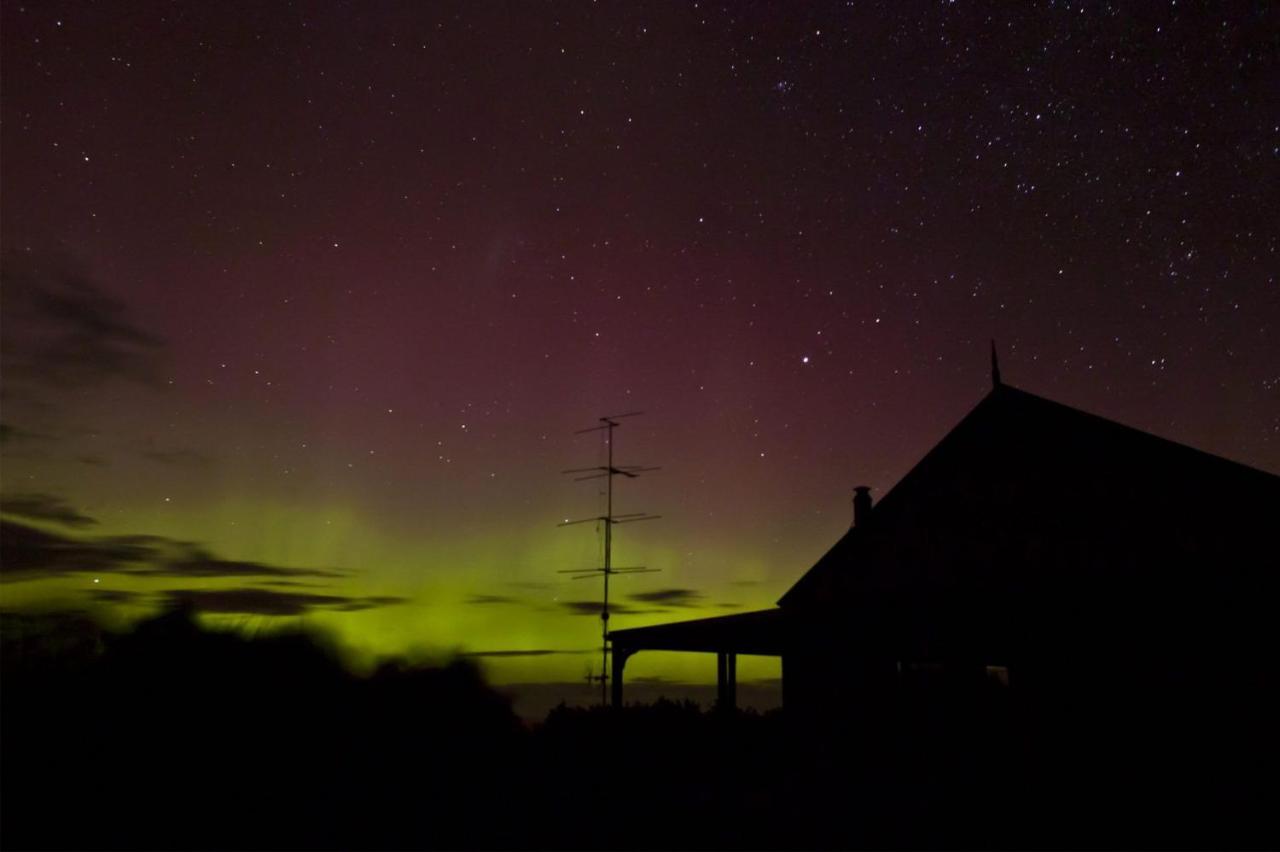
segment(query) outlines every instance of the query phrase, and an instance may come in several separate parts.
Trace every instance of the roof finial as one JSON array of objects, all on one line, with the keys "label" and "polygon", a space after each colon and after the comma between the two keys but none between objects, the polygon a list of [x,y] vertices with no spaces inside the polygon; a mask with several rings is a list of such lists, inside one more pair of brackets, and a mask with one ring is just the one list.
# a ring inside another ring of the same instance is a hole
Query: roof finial
[{"label": "roof finial", "polygon": [[993,388],[999,388],[1002,384],[999,367],[996,348],[994,338],[991,341],[991,375]]}]

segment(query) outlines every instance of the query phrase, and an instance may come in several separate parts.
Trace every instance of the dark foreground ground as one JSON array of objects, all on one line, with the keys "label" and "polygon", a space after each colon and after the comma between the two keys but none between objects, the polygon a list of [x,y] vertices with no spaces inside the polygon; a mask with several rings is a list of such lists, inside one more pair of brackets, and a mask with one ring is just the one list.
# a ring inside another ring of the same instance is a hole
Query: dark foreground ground
[{"label": "dark foreground ground", "polygon": [[326,645],[299,633],[252,638],[203,631],[179,611],[120,634],[108,634],[83,617],[5,616],[0,692],[0,841],[4,848],[232,849],[499,848],[1223,848],[1277,848],[1274,724],[1239,711],[1234,725],[1196,724],[1194,714],[1117,712],[1114,725],[1072,726],[1071,715],[1022,706],[1015,690],[995,689],[957,704],[939,693],[904,694],[875,719],[853,715],[837,730],[809,731],[782,715],[701,713],[695,705],[660,702],[615,712],[558,708],[539,726],[526,726],[468,663],[416,669],[390,663],[369,677],[353,677]]}]

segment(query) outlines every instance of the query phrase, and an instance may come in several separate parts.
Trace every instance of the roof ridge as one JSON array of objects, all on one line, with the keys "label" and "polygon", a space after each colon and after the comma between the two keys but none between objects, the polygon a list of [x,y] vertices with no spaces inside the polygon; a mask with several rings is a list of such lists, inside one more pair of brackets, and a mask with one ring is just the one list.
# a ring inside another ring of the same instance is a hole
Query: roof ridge
[{"label": "roof ridge", "polygon": [[996,388],[975,407],[974,411],[991,397],[999,393],[1020,396],[1051,409],[1055,409],[1092,422],[1097,425],[1155,442],[1200,457],[1204,460],[1235,467],[1242,470],[1276,479],[1280,485],[1280,475],[1192,446],[1128,424],[1015,387],[1005,384]]}]

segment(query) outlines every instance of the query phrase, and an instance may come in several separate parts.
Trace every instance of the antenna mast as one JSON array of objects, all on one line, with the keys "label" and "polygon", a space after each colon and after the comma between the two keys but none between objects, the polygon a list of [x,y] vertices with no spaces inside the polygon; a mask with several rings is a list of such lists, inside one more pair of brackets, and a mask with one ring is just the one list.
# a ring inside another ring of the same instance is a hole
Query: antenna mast
[{"label": "antenna mast", "polygon": [[604,550],[603,567],[564,570],[557,573],[577,575],[572,579],[584,579],[598,575],[603,577],[603,595],[601,613],[602,647],[602,667],[599,677],[588,675],[588,680],[599,680],[601,685],[601,704],[608,706],[608,659],[610,651],[608,638],[610,575],[652,573],[661,570],[638,566],[615,567],[612,563],[612,529],[614,525],[655,519],[661,516],[641,512],[615,515],[613,511],[613,478],[618,475],[634,479],[642,473],[661,469],[657,467],[627,466],[615,466],[613,432],[621,418],[637,416],[644,412],[635,412],[599,417],[600,425],[574,432],[578,434],[605,431],[607,444],[607,464],[603,466],[565,470],[563,474],[584,474],[575,477],[574,482],[607,478],[606,512],[603,516],[564,521],[556,526],[564,526],[592,522],[604,524]]}]

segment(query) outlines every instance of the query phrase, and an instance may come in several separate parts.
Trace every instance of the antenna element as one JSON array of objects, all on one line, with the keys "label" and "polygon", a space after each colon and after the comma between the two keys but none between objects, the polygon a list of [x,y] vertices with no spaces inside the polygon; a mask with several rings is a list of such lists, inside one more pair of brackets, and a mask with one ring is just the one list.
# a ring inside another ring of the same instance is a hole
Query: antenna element
[{"label": "antenna element", "polygon": [[599,417],[600,425],[574,432],[580,434],[597,431],[605,431],[608,450],[607,465],[566,470],[561,473],[575,475],[574,482],[603,478],[607,479],[606,511],[604,515],[560,522],[559,527],[589,522],[604,523],[604,556],[603,567],[596,568],[563,570],[558,573],[575,575],[570,579],[585,579],[598,575],[603,578],[603,593],[601,613],[602,645],[602,661],[601,674],[597,676],[588,673],[587,680],[601,682],[601,705],[608,706],[609,655],[610,651],[608,635],[609,609],[609,584],[611,576],[656,572],[662,570],[638,566],[613,566],[612,561],[612,529],[613,525],[656,519],[660,516],[642,512],[613,514],[613,479],[619,475],[633,480],[643,473],[661,469],[634,465],[614,465],[613,431],[619,424],[617,420],[642,414],[637,411],[623,414]]}]

